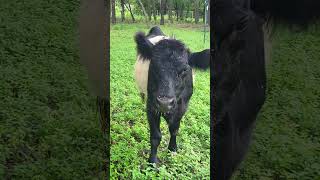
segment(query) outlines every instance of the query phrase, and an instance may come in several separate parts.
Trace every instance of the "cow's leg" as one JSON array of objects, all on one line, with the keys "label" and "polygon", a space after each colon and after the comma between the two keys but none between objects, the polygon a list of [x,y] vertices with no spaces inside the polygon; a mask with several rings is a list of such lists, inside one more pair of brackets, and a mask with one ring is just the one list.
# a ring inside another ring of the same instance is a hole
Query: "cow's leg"
[{"label": "cow's leg", "polygon": [[177,150],[176,137],[179,130],[180,124],[180,122],[185,111],[185,109],[180,108],[180,110],[176,112],[176,113],[173,117],[168,120],[170,136],[170,139],[168,149],[173,152],[176,152]]},{"label": "cow's leg", "polygon": [[150,129],[150,135],[151,149],[151,153],[149,158],[149,162],[152,163],[158,163],[159,161],[159,159],[157,157],[157,149],[160,143],[161,139],[160,122],[160,114],[157,112],[153,110],[148,105],[147,112]]},{"label": "cow's leg", "polygon": [[180,120],[177,120],[179,121],[169,124],[169,128],[170,134],[171,135],[169,144],[168,149],[173,152],[176,152],[177,150],[176,138],[179,128],[180,124]]},{"label": "cow's leg", "polygon": [[145,100],[145,94],[141,92],[140,95],[141,98],[144,103]]}]

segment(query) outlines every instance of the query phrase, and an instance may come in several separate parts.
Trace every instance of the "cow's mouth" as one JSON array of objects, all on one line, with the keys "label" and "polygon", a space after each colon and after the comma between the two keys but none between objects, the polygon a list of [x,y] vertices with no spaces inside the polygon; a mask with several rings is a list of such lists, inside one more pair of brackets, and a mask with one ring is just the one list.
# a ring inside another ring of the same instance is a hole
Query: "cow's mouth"
[{"label": "cow's mouth", "polygon": [[157,107],[159,111],[160,112],[164,114],[166,114],[170,112],[175,106],[175,100],[176,102],[175,98],[162,97],[158,96],[157,99]]},{"label": "cow's mouth", "polygon": [[174,105],[172,105],[164,107],[160,105],[159,104],[158,108],[161,113],[166,114],[168,113],[173,109]]}]

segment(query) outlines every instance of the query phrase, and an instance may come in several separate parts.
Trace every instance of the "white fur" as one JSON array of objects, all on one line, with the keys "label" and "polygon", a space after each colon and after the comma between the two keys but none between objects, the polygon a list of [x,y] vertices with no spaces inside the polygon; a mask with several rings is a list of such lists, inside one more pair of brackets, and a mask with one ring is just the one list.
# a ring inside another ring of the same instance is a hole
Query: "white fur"
[{"label": "white fur", "polygon": [[152,38],[147,39],[154,45],[160,41],[164,39],[171,39],[169,37],[163,36],[156,36]]},{"label": "white fur", "polygon": [[195,72],[192,68],[192,79],[194,85],[195,79]]},{"label": "white fur", "polygon": [[148,74],[150,62],[149,60],[143,60],[140,54],[139,56],[138,54],[137,59],[137,60],[135,64],[135,80],[137,85],[140,92],[146,95],[147,95],[147,90],[148,78]]}]

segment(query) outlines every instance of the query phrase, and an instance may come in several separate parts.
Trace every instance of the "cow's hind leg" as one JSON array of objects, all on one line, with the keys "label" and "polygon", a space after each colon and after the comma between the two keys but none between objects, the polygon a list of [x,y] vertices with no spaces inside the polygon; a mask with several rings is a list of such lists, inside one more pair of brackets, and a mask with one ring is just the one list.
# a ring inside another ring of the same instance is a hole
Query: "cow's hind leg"
[{"label": "cow's hind leg", "polygon": [[144,103],[145,101],[145,94],[141,92],[140,95],[141,98]]}]

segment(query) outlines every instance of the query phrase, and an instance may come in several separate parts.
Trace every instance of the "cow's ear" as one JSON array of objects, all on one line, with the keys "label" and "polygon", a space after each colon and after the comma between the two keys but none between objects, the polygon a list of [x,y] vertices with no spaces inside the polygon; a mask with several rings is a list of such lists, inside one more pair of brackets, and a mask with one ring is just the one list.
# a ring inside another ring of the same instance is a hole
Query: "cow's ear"
[{"label": "cow's ear", "polygon": [[205,70],[210,67],[210,49],[207,49],[202,51],[193,53],[189,53],[188,63],[191,67],[196,68],[202,69]]},{"label": "cow's ear", "polygon": [[165,36],[165,35],[160,28],[161,27],[155,26],[151,28],[148,34],[149,37],[151,35],[156,36]]},{"label": "cow's ear", "polygon": [[151,59],[152,55],[152,48],[153,44],[148,40],[143,32],[140,32],[136,33],[135,37],[135,41],[137,45],[137,50],[138,54],[140,54],[143,58],[147,59]]}]

